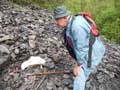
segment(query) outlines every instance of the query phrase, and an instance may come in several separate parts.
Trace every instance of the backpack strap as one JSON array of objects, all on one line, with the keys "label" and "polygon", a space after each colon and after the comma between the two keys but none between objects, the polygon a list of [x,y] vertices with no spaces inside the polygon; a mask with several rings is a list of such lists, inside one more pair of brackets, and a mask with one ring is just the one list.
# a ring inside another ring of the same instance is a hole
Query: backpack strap
[{"label": "backpack strap", "polygon": [[[72,24],[75,18],[75,16],[82,15],[83,15],[86,20],[92,25],[92,28],[90,32],[89,46],[88,55],[88,61],[87,65],[89,69],[91,67],[92,59],[92,47],[96,39],[97,36],[98,38],[99,34],[99,33],[95,31],[97,31],[95,22],[93,21],[91,17],[85,14],[78,14],[74,16],[73,15],[70,26],[70,32],[72,36],[72,29],[71,31],[72,27]],[[94,34],[93,32],[94,30]]]},{"label": "backpack strap", "polygon": [[87,21],[91,23],[92,27],[91,31],[94,36],[97,37],[99,36],[99,31],[98,33],[97,27],[95,22],[92,18],[90,14],[86,13],[83,12],[82,14]]},{"label": "backpack strap", "polygon": [[89,47],[88,54],[88,61],[87,65],[90,69],[91,66],[92,60],[92,51],[93,45],[96,39],[96,37],[90,32]]}]

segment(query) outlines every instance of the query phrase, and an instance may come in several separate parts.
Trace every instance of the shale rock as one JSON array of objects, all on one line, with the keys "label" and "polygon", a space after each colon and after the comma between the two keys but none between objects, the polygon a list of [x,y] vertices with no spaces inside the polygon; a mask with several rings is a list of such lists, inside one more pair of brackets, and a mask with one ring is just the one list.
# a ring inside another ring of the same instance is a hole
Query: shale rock
[{"label": "shale rock", "polygon": [[[69,61],[69,58],[67,57],[68,53],[66,49],[63,44],[63,31],[54,24],[54,20],[52,16],[52,13],[46,10],[47,9],[42,9],[31,6],[27,7],[21,7],[17,10],[18,6],[12,5],[8,3],[9,5],[6,4],[0,5],[0,59],[0,65],[3,68],[0,67],[0,90],[35,90],[36,86],[39,90],[73,90],[73,83],[74,77],[72,73],[70,74],[58,74],[46,75],[44,80],[43,77],[45,75],[37,76],[31,76],[29,77],[25,74],[30,73],[38,73],[50,71],[53,72],[57,71],[57,72],[61,71],[72,70],[74,65],[75,61]],[[97,68],[90,76],[86,83],[86,90],[119,90],[120,88],[120,55],[120,46],[110,42],[103,38],[102,38],[106,47],[106,52],[103,58],[101,63],[97,66]],[[33,66],[26,68],[23,72],[21,69],[21,63],[29,58],[31,57],[29,56],[39,56],[46,60],[47,62],[42,68],[38,64],[37,66]],[[39,85],[40,81],[42,83]]]},{"label": "shale rock", "polygon": [[9,60],[10,53],[8,49],[5,45],[0,45],[0,65],[7,61],[8,60]]}]

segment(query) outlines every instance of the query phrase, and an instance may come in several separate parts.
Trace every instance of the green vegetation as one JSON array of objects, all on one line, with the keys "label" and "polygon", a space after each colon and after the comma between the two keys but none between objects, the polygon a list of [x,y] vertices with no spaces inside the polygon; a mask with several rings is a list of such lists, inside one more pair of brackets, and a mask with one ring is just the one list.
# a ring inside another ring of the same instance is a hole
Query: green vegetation
[{"label": "green vegetation", "polygon": [[120,44],[120,0],[10,0],[18,4],[24,5],[29,4],[27,5],[32,4],[39,5],[41,7],[47,8],[49,10],[53,10],[56,6],[64,4],[62,5],[65,5],[73,14],[78,13],[81,11],[85,11],[91,13],[93,17],[97,24],[99,30],[101,34],[107,38],[108,39],[115,42],[115,43]]}]

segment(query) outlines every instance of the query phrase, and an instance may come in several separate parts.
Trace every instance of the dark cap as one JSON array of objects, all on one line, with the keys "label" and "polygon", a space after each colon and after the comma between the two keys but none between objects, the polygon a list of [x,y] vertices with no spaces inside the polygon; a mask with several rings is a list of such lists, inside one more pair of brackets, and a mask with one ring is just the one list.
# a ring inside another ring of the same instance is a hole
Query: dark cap
[{"label": "dark cap", "polygon": [[70,13],[66,8],[65,6],[58,6],[58,7],[54,9],[54,18],[57,19],[70,15]]}]

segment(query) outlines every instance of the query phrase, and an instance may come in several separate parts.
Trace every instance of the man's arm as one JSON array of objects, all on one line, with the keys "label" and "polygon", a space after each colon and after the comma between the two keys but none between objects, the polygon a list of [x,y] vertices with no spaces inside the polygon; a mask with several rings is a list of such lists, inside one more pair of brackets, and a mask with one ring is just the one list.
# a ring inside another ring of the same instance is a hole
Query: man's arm
[{"label": "man's arm", "polygon": [[78,25],[80,26],[76,25],[78,26],[76,27],[72,30],[72,34],[73,40],[74,50],[77,60],[80,64],[87,64],[88,57],[89,43],[89,32],[88,34],[87,29],[89,29],[89,28],[82,26]]}]

